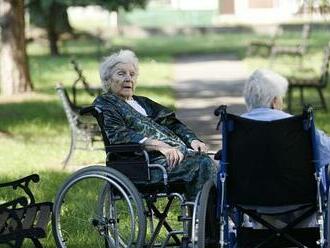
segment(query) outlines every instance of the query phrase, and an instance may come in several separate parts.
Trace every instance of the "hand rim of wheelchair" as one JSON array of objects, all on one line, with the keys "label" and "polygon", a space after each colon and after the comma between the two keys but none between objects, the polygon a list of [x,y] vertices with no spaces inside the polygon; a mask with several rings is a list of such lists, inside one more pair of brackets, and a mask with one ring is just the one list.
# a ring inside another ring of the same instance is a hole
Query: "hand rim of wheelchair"
[{"label": "hand rim of wheelchair", "polygon": [[202,190],[198,192],[198,193],[195,200],[193,213],[192,228],[191,243],[192,241],[192,248],[207,248],[205,245],[205,230],[206,224],[205,226],[206,221],[205,221],[207,209],[207,206],[209,195],[211,191],[212,187],[216,187],[215,181],[211,179],[206,182],[203,186]]},{"label": "hand rim of wheelchair", "polygon": [[[126,176],[119,172],[111,168],[97,165],[84,168],[76,172],[69,177],[57,193],[55,201],[52,220],[52,224],[54,237],[56,242],[59,247],[67,247],[63,238],[60,221],[61,222],[60,212],[64,197],[70,189],[78,182],[87,178],[98,178],[103,180],[115,186],[125,197],[126,201],[132,210],[131,204],[128,198],[129,198],[128,193],[135,203],[138,219],[138,234],[134,235],[136,231],[132,232],[133,240],[135,235],[136,237],[136,247],[140,247],[140,245],[144,244],[144,240],[146,235],[146,219],[144,213],[144,206],[141,198],[136,188]],[[117,239],[116,243],[117,245],[119,241],[124,248],[126,244],[121,240]],[[113,244],[113,240],[106,236],[107,243]],[[135,217],[131,215],[131,223],[134,222]],[[92,220],[95,221],[92,225],[97,225],[96,220]],[[132,240],[127,244],[129,245],[134,241]],[[102,201],[100,197],[98,202]],[[135,222],[134,224],[134,230],[135,228]]]}]

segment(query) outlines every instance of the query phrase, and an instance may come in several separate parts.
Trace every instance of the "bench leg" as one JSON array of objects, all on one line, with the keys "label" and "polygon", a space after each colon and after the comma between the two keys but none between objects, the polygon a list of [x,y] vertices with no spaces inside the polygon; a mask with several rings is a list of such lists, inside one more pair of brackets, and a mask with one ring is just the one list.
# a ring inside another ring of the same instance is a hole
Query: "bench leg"
[{"label": "bench leg", "polygon": [[320,88],[318,88],[318,92],[321,100],[322,108],[324,108],[325,111],[327,111],[327,107],[324,96],[323,97],[322,89]]},{"label": "bench leg", "polygon": [[272,49],[271,49],[270,53],[269,62],[269,67],[272,68],[274,64],[275,60],[275,58],[277,54],[276,50]]},{"label": "bench leg", "polygon": [[248,57],[255,53],[257,49],[254,47],[256,46],[250,45],[249,44],[246,55]]},{"label": "bench leg", "polygon": [[299,65],[298,63],[298,68],[301,69],[303,68],[303,55],[302,54],[298,54],[299,63],[298,61]]},{"label": "bench leg", "polygon": [[43,247],[39,240],[34,238],[31,238],[32,242],[33,242],[35,247],[38,248],[43,248]]},{"label": "bench leg", "polygon": [[71,142],[69,152],[66,157],[62,163],[63,165],[63,169],[64,169],[70,160],[73,153],[76,147],[76,136],[72,130],[71,133]]},{"label": "bench leg", "polygon": [[16,248],[20,248],[22,246],[24,239],[19,239],[15,240],[15,245],[11,246],[11,245],[9,246]]}]

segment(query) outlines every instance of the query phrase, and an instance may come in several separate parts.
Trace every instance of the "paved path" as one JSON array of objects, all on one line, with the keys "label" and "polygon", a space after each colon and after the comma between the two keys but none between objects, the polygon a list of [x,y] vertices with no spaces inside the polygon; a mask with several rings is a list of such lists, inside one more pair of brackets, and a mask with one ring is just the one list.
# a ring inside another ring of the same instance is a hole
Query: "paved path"
[{"label": "paved path", "polygon": [[197,135],[206,142],[210,149],[214,151],[219,149],[220,139],[220,135],[215,129],[218,120],[213,114],[214,109],[220,105],[225,104],[228,106],[228,111],[239,114],[245,111],[244,100],[242,97],[243,84],[248,75],[247,71],[241,61],[230,55],[207,55],[203,56],[186,56],[177,58],[175,65],[175,71],[176,83],[175,83],[177,115],[182,121],[192,128]]}]

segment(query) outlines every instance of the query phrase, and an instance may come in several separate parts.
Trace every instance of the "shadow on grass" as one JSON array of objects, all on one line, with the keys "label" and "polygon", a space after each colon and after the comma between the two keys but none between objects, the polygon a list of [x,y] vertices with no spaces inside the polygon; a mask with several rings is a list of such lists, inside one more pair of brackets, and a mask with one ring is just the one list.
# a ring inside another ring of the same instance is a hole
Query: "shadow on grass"
[{"label": "shadow on grass", "polygon": [[0,104],[0,130],[7,132],[15,131],[15,133],[22,133],[29,132],[28,128],[34,127],[37,129],[42,129],[52,127],[50,128],[57,132],[63,130],[63,127],[67,125],[67,123],[63,109],[58,101],[53,100],[51,101],[39,101],[33,100],[31,101],[27,101],[15,103],[4,103]]},{"label": "shadow on grass", "polygon": [[[37,100],[11,103],[4,103],[0,104],[0,130],[3,132],[9,133],[13,132],[24,135],[34,131],[48,130],[52,133],[62,131],[67,127],[67,122],[62,105],[59,100],[49,100],[47,101]],[[141,86],[137,88],[137,94],[140,95],[153,97],[172,98],[173,92],[170,86]],[[81,104],[88,105],[92,104],[94,97],[88,96],[82,89],[78,91],[78,103]],[[51,94],[55,94],[53,89]],[[33,128],[35,130],[29,130],[29,128]],[[175,106],[167,106],[173,108]]]}]

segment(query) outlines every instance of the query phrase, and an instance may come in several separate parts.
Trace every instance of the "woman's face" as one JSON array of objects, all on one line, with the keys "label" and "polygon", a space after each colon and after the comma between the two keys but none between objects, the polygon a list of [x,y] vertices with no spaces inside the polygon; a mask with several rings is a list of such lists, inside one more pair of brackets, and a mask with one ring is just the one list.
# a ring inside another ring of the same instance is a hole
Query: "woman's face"
[{"label": "woman's face", "polygon": [[132,99],[135,90],[137,77],[137,73],[136,69],[133,64],[119,63],[120,64],[116,65],[113,71],[111,78],[110,89],[112,93],[126,100]]}]

